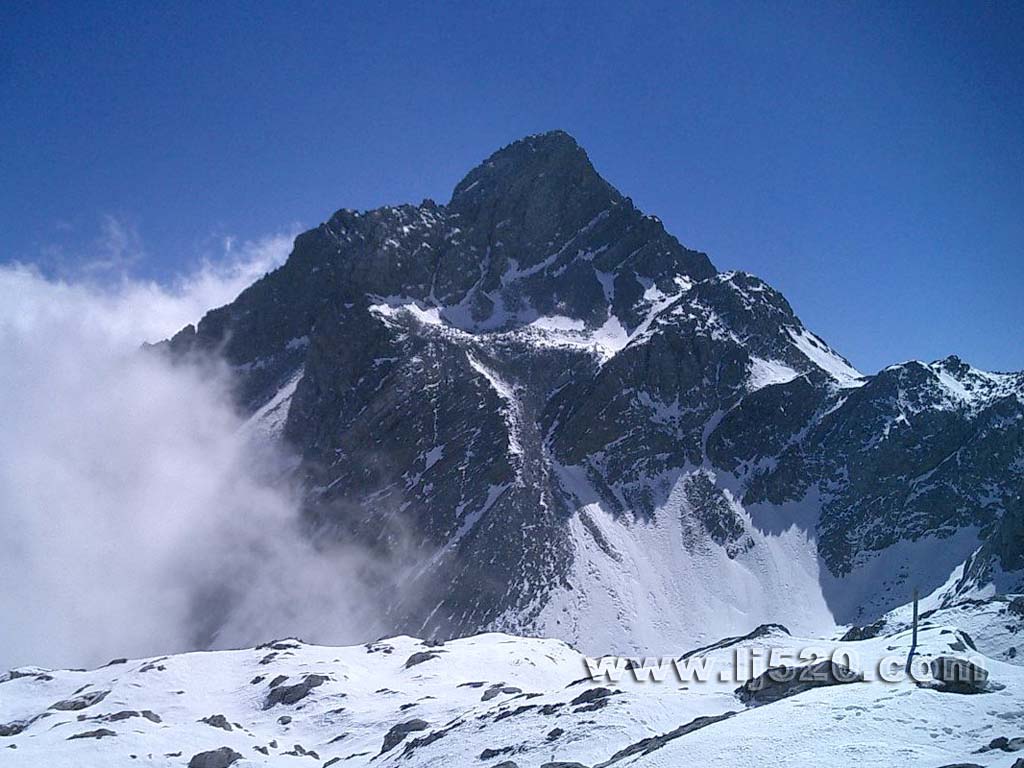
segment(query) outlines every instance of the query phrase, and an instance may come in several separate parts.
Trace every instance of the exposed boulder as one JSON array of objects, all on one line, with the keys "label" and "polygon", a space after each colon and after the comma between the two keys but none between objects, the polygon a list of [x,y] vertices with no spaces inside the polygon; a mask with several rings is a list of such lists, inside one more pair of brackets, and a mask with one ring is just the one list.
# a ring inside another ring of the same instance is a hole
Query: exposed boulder
[{"label": "exposed boulder", "polygon": [[407,659],[404,665],[404,668],[408,669],[414,666],[439,657],[439,653],[430,651],[431,652],[415,652]]},{"label": "exposed boulder", "polygon": [[263,706],[264,711],[278,704],[291,705],[296,703],[307,696],[312,689],[319,686],[328,681],[328,676],[315,674],[309,674],[299,683],[288,686],[281,685],[271,689],[268,693]]},{"label": "exposed boulder", "polygon": [[939,690],[952,693],[969,694],[980,693],[986,691],[989,677],[988,671],[967,660],[948,656],[940,656],[930,661],[930,670]]},{"label": "exposed boulder", "polygon": [[480,753],[479,758],[481,760],[489,760],[504,754],[514,751],[514,747],[510,746],[498,748],[486,748]]},{"label": "exposed boulder", "polygon": [[574,698],[569,705],[576,707],[575,713],[589,712],[598,710],[606,706],[611,696],[621,692],[603,687],[596,687],[588,689]]},{"label": "exposed boulder", "polygon": [[57,702],[50,707],[50,709],[62,711],[77,711],[94,705],[102,701],[109,693],[109,691],[91,691],[93,692],[83,693],[75,697]]},{"label": "exposed boulder", "polygon": [[844,665],[825,660],[808,665],[796,667],[781,666],[768,669],[763,673],[747,681],[735,691],[740,700],[749,706],[756,706],[769,703],[805,692],[814,688],[864,681],[863,675],[853,671]]},{"label": "exposed boulder", "polygon": [[294,650],[301,647],[301,642],[293,638],[287,638],[285,639],[272,641],[256,646],[256,650],[268,650],[279,651]]},{"label": "exposed boulder", "polygon": [[1012,738],[1002,737],[998,737],[991,740],[988,745],[978,750],[978,754],[997,750],[1005,752],[1015,752],[1024,750],[1024,737],[1016,737]]},{"label": "exposed boulder", "polygon": [[512,695],[522,693],[521,687],[507,686],[503,683],[499,683],[491,686],[484,692],[481,698],[481,701],[488,701],[494,698],[500,694]]},{"label": "exposed boulder", "polygon": [[852,626],[841,638],[842,642],[859,641],[875,638],[884,630],[886,623],[883,619],[866,626]]},{"label": "exposed boulder", "polygon": [[18,679],[30,677],[40,681],[50,681],[54,678],[44,670],[35,667],[29,668],[12,669],[0,676],[0,683],[6,683]]},{"label": "exposed boulder", "polygon": [[419,719],[414,719],[396,725],[391,728],[385,736],[383,742],[380,754],[388,752],[405,739],[408,734],[413,732],[425,730],[429,725],[426,721]]},{"label": "exposed boulder", "polygon": [[317,760],[319,760],[319,756],[317,752],[305,749],[301,744],[294,744],[292,750],[283,752],[282,754],[299,757],[303,757],[307,756]]},{"label": "exposed boulder", "polygon": [[[109,715],[104,718],[100,718],[111,722],[115,722],[140,716],[139,712],[131,710],[124,710]],[[79,719],[85,719],[84,715],[79,717]]]},{"label": "exposed boulder", "polygon": [[201,719],[200,722],[202,722],[213,727],[220,728],[227,731],[233,731],[232,727],[224,715],[220,714],[216,714]]},{"label": "exposed boulder", "polygon": [[85,739],[99,739],[118,735],[114,731],[104,728],[79,733],[68,737],[68,740]]},{"label": "exposed boulder", "polygon": [[118,722],[135,718],[141,717],[154,723],[161,723],[162,719],[159,715],[149,710],[135,711],[137,710],[122,710],[117,712],[103,715],[89,716],[85,714],[79,714],[77,720],[82,721]]},{"label": "exposed boulder", "polygon": [[224,746],[215,750],[208,751],[196,754],[190,760],[188,764],[188,768],[227,768],[243,756],[229,747]]},{"label": "exposed boulder", "polygon": [[733,710],[720,715],[699,717],[667,733],[644,739],[617,752],[608,760],[594,768],[605,768],[623,760],[649,754],[662,748],[669,742],[707,726],[729,718],[735,715]]},{"label": "exposed boulder", "polygon": [[31,724],[32,720],[23,720],[21,721],[15,721],[4,724],[0,724],[0,737],[11,737],[19,734]]}]

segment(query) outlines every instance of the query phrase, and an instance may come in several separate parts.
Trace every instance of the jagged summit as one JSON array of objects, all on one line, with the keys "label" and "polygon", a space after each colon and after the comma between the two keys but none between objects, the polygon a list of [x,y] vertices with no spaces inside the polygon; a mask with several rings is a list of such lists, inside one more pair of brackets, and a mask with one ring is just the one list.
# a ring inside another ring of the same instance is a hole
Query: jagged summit
[{"label": "jagged summit", "polygon": [[480,285],[488,297],[481,300],[485,308],[496,298],[492,292],[522,279],[535,277],[572,285],[570,299],[533,295],[532,299],[548,306],[538,308],[542,314],[553,313],[555,304],[564,304],[563,314],[601,325],[609,315],[608,303],[619,301],[618,313],[626,325],[636,326],[640,319],[633,285],[623,285],[621,296],[610,285],[624,269],[669,288],[667,282],[678,276],[700,280],[716,272],[705,255],[684,248],[665,231],[657,218],[645,216],[596,171],[584,150],[565,131],[554,131],[520,139],[495,152],[457,185],[448,208],[460,242],[484,256],[486,273]]},{"label": "jagged summit", "polygon": [[[456,219],[456,225],[465,231],[467,241],[480,248],[500,245],[506,250],[525,254],[537,248],[540,253],[565,246],[569,238],[602,215],[607,215],[625,202],[620,194],[597,173],[583,149],[566,133],[557,131],[526,138],[511,144],[496,152],[466,176],[455,188],[448,208]],[[520,255],[515,258],[520,265],[532,266],[532,260]]]},{"label": "jagged summit", "polygon": [[491,176],[501,175],[512,176],[534,176],[539,174],[573,172],[597,175],[586,152],[570,134],[560,129],[520,138],[495,151],[476,167],[469,171],[453,190],[452,200],[457,199],[470,186]]},{"label": "jagged summit", "polygon": [[525,213],[525,209],[563,208],[576,202],[580,206],[596,206],[591,215],[622,200],[622,196],[597,173],[585,152],[570,135],[562,131],[554,131],[520,139],[498,150],[466,175],[455,187],[450,204],[453,211],[470,216],[478,215],[481,208],[498,206],[508,213]]}]

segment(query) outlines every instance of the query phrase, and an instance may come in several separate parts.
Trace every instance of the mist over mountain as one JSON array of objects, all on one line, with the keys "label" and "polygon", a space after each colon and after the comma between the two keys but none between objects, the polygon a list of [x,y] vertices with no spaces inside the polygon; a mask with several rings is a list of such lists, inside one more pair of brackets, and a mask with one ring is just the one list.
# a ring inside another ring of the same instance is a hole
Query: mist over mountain
[{"label": "mist over mountain", "polygon": [[0,266],[0,422],[0,526],[4,557],[0,557],[0,667],[33,663],[70,666],[97,665],[116,655],[141,655],[255,643],[266,635],[320,631],[339,640],[357,641],[375,626],[374,601],[360,590],[361,572],[377,572],[384,565],[343,544],[318,548],[303,534],[300,501],[284,474],[294,458],[253,435],[231,402],[231,373],[213,358],[178,365],[140,349],[140,339],[156,340],[210,303],[228,301],[256,277],[284,261],[292,237],[276,236],[238,245],[214,262],[202,262],[168,286],[104,273],[94,280],[48,277],[24,265]]}]

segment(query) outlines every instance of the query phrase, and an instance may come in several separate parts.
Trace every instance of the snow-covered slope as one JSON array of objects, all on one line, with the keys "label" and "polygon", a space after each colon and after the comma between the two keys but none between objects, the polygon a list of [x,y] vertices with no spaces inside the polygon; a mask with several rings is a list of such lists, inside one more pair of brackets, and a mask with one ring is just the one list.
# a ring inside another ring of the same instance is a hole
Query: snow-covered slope
[{"label": "snow-covered slope", "polygon": [[[1009,766],[1013,756],[999,748],[978,752],[1000,737],[1019,737],[1024,729],[1024,669],[972,650],[970,637],[949,621],[963,614],[941,608],[924,619],[917,648],[922,686],[907,678],[885,683],[874,675],[879,659],[894,659],[897,672],[910,649],[911,632],[898,626],[861,641],[794,637],[775,624],[684,656],[691,669],[707,664],[710,680],[677,679],[669,666],[665,680],[640,682],[620,662],[613,679],[586,680],[600,660],[588,660],[561,641],[486,634],[437,645],[402,636],[355,647],[331,648],[281,640],[258,648],[114,662],[92,671],[20,669],[0,679],[0,763],[6,766],[174,766],[325,765],[537,767],[552,763],[591,766],[727,766],[771,764],[781,766],[937,766],[968,762],[984,766]],[[863,673],[867,680],[799,691],[783,685],[778,699],[737,696],[741,684],[768,666],[768,652],[812,650]],[[938,655],[971,660],[990,673],[983,691],[968,695],[937,690],[928,683],[927,662]],[[1008,620],[998,607],[974,614],[973,628]],[[1022,638],[1019,615],[1013,614],[1017,638]]]},{"label": "snow-covered slope", "polygon": [[[778,533],[760,532],[735,498],[726,495],[721,502],[737,533],[727,547],[715,542],[702,523],[712,503],[692,494],[692,474],[678,477],[666,500],[650,517],[639,520],[613,516],[597,501],[585,505],[570,521],[574,555],[566,586],[557,589],[537,618],[537,633],[564,638],[587,653],[666,653],[680,644],[696,646],[759,624],[778,622],[803,635],[829,631],[837,623],[821,589],[822,576],[813,538],[795,524]],[[585,482],[568,472],[565,482],[578,488]]]}]

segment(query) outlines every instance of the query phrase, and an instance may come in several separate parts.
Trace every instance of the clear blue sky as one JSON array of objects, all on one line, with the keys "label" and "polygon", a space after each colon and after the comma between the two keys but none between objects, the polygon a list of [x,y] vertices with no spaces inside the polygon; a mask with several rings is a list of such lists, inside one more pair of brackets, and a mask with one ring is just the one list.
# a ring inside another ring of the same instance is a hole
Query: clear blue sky
[{"label": "clear blue sky", "polygon": [[600,3],[586,9],[550,2],[524,5],[391,3],[365,9],[354,3],[232,3],[9,2],[0,12],[0,260],[45,261],[56,253],[83,253],[109,215],[135,228],[147,254],[137,269],[155,277],[169,275],[213,236],[258,237],[298,223],[312,227],[339,207],[364,208],[431,197],[444,202],[462,174],[499,146],[528,133],[561,127],[576,136],[603,175],[690,246],[707,251],[718,268],[753,271],[784,292],[804,321],[866,372],[908,358],[933,359],[955,352],[977,365],[995,370],[1024,369],[1024,12],[1019,4],[949,3],[659,4]]}]

